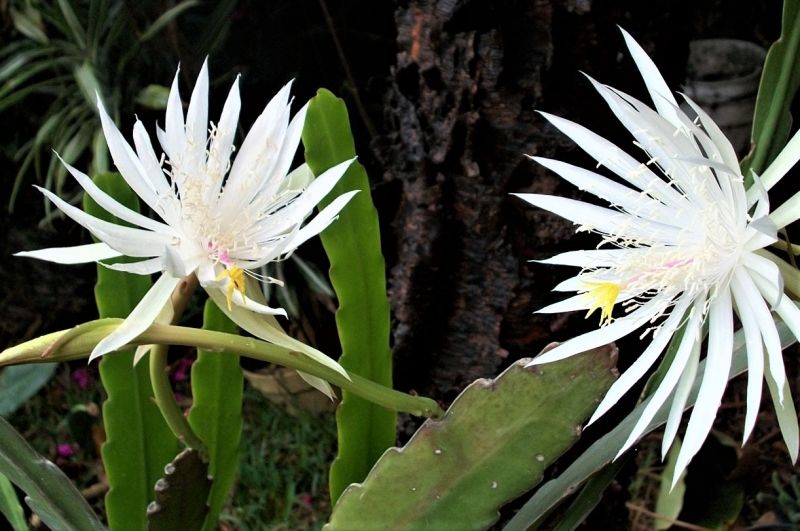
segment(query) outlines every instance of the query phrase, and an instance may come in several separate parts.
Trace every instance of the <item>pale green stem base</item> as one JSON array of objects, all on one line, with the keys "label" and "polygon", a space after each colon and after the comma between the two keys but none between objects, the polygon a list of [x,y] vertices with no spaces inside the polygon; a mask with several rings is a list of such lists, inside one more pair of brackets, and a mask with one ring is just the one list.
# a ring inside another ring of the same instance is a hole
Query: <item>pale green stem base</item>
[{"label": "pale green stem base", "polygon": [[[226,333],[170,325],[153,324],[130,345],[152,344],[175,345],[196,347],[211,351],[234,353],[291,368],[319,377],[341,388],[372,402],[392,410],[410,413],[417,416],[440,417],[444,412],[434,400],[424,397],[414,396],[385,387],[352,373],[349,379],[340,373],[311,359],[304,355],[276,345],[255,339]],[[69,330],[52,333],[0,352],[0,366],[15,364],[70,360],[85,358],[98,342],[116,329],[122,321],[106,319],[102,324],[88,324],[82,325],[87,332],[75,335],[43,359],[42,354],[65,334],[70,333]]]}]

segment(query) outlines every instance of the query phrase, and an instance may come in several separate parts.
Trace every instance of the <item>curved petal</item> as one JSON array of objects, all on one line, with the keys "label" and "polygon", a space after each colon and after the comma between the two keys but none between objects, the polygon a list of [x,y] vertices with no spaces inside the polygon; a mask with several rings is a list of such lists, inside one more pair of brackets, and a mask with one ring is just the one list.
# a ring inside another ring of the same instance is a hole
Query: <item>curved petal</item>
[{"label": "curved petal", "polygon": [[61,247],[19,252],[14,254],[14,256],[29,257],[61,264],[74,264],[92,262],[114,258],[122,256],[121,253],[113,249],[103,242],[69,247]]},{"label": "curved petal", "polygon": [[592,424],[618,402],[621,397],[629,391],[631,387],[637,383],[652,366],[658,358],[670,340],[683,319],[690,304],[694,301],[694,297],[684,293],[676,302],[670,314],[655,332],[650,343],[634,362],[612,385],[586,425]]},{"label": "curved petal", "polygon": [[89,358],[90,362],[98,357],[121,348],[129,343],[143,332],[151,325],[162,310],[165,304],[169,303],[172,292],[182,280],[163,273],[120,326],[111,334],[99,342],[93,350]]},{"label": "curved petal", "polygon": [[731,293],[726,289],[718,292],[715,299],[711,302],[709,312],[709,337],[705,368],[702,381],[677,460],[673,477],[673,485],[684,471],[695,454],[699,451],[711,428],[722,399],[729,375],[733,345],[733,323]]}]

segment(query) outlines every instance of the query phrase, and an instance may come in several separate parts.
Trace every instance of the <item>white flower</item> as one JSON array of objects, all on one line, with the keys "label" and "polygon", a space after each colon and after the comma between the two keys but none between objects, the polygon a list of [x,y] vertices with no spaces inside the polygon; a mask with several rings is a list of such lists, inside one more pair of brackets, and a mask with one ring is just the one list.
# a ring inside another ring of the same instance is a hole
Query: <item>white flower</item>
[{"label": "white flower", "polygon": [[[581,267],[580,272],[554,289],[578,294],[538,311],[546,313],[580,310],[600,310],[601,328],[568,340],[537,358],[533,364],[552,362],[616,340],[644,327],[652,342],[612,386],[590,420],[590,424],[612,407],[654,364],[680,326],[686,326],[668,370],[620,453],[636,443],[658,410],[671,398],[671,407],[662,446],[663,455],[672,444],[698,368],[705,322],[708,326],[705,371],[673,476],[678,479],[709,433],[728,380],[734,342],[734,310],[742,321],[749,367],[744,441],[751,434],[758,412],[763,378],[767,379],[777,408],[791,405],[779,339],[771,309],[788,325],[794,335],[800,339],[800,310],[783,292],[782,277],[775,263],[762,256],[762,248],[777,241],[775,224],[770,220],[768,198],[758,182],[746,193],[734,150],[715,123],[690,98],[684,98],[699,117],[695,124],[680,108],[652,61],[626,31],[622,33],[656,107],[656,111],[627,94],[589,79],[647,156],[647,163],[641,163],[601,137],[572,122],[543,113],[546,119],[627,184],[621,184],[588,170],[559,161],[536,157],[532,158],[571,183],[610,203],[611,209],[575,200],[539,194],[518,194],[523,200],[573,221],[583,229],[601,234],[606,248],[562,253],[542,263]],[[797,416],[793,428],[783,430],[793,461],[797,456]],[[622,306],[618,319],[611,316],[616,304]]]},{"label": "white flower", "polygon": [[185,119],[176,74],[167,102],[165,130],[156,130],[166,158],[157,156],[142,123],[137,120],[133,129],[134,151],[111,120],[98,97],[98,108],[107,144],[117,169],[143,202],[164,221],[155,220],[128,209],[99,189],[84,173],[64,164],[84,189],[103,209],[138,228],[112,224],[89,215],[47,190],[39,188],[64,213],[90,231],[101,243],[17,253],[26,256],[67,264],[106,260],[124,255],[145,259],[132,263],[105,265],[111,268],[137,274],[163,273],[121,326],[97,345],[89,360],[127,344],[152,324],[182,277],[195,273],[201,284],[212,296],[215,289],[224,293],[229,311],[234,304],[262,314],[285,314],[285,310],[260,304],[245,295],[245,275],[257,276],[253,270],[273,260],[284,258],[331,223],[356,191],[339,196],[303,227],[303,222],[339,180],[352,161],[343,162],[314,179],[305,164],[289,174],[289,169],[298,147],[306,113],[305,106],[290,119],[290,83],[283,87],[259,116],[242,143],[235,160],[231,162],[238,119],[241,104],[237,78],[228,95],[218,123],[208,123],[208,71],[205,63],[195,84]]}]

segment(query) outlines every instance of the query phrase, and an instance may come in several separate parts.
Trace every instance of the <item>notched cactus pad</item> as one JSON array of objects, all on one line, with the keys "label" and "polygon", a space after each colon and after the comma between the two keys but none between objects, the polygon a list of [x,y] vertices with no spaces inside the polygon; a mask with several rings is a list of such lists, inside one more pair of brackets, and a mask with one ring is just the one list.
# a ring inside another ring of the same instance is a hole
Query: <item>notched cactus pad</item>
[{"label": "notched cactus pad", "polygon": [[579,438],[581,426],[615,378],[616,347],[607,346],[554,363],[526,368],[527,360],[519,360],[494,380],[483,379],[473,382],[455,400],[442,419],[426,421],[403,448],[391,448],[380,458],[363,483],[349,485],[335,507],[326,531],[361,529],[421,530],[458,529],[485,529],[498,519],[498,508],[540,483],[544,470]]},{"label": "notched cactus pad", "polygon": [[201,529],[208,511],[207,500],[211,485],[211,481],[208,476],[208,466],[195,449],[185,449],[173,461],[165,466],[165,476],[155,484],[155,501],[147,508],[148,531],[171,531],[175,530],[192,531]]}]

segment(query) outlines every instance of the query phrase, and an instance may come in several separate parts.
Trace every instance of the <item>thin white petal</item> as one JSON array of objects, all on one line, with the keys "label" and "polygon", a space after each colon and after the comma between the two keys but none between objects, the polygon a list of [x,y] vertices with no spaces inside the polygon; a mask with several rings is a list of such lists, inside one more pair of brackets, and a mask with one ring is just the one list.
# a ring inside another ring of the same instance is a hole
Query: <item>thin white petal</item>
[{"label": "thin white petal", "polygon": [[800,446],[800,441],[798,425],[798,419],[788,382],[785,377],[783,379],[784,383],[782,389],[777,387],[775,375],[769,370],[769,364],[766,364],[766,378],[775,409],[778,422],[785,442],[793,464],[797,462],[798,456],[798,450]]},{"label": "thin white petal", "polygon": [[[769,190],[793,167],[800,161],[800,132],[796,132],[791,139],[766,170],[762,173],[761,178],[762,184],[765,189]],[[757,196],[759,192],[755,187],[751,187],[747,192],[748,200],[753,201],[753,197]]]},{"label": "thin white petal", "polygon": [[61,247],[19,252],[14,254],[14,256],[28,257],[63,264],[74,264],[92,262],[114,258],[121,256],[121,253],[113,249],[103,242],[69,247]]},{"label": "thin white petal", "polygon": [[169,301],[173,291],[182,280],[165,274],[157,280],[120,326],[111,334],[99,342],[93,350],[89,358],[90,362],[96,358],[125,346],[147,329],[152,324],[163,308]]},{"label": "thin white petal", "polygon": [[686,404],[698,371],[700,354],[700,341],[696,341],[692,345],[690,356],[686,364],[686,367],[677,384],[670,409],[662,440],[661,457],[664,460],[676,436],[679,427],[683,412],[686,408]]},{"label": "thin white petal", "polygon": [[121,253],[133,257],[151,257],[159,254],[161,248],[171,241],[170,237],[159,233],[117,225],[96,218],[69,204],[51,192],[43,188],[36,187],[61,210],[69,217],[90,231],[93,235]]},{"label": "thin white petal", "polygon": [[692,352],[701,340],[700,334],[704,313],[705,296],[696,299],[691,309],[684,333],[671,364],[662,381],[649,399],[646,406],[624,445],[619,452],[618,456],[622,454],[638,440],[647,428],[653,418],[666,401],[681,379],[685,378],[684,374]]},{"label": "thin white petal", "polygon": [[712,426],[726,386],[730,369],[733,344],[733,318],[730,292],[726,289],[718,292],[709,309],[709,334],[706,364],[701,385],[686,431],[681,449],[676,463],[673,482],[682,474],[695,454],[699,451]]},{"label": "thin white petal", "polygon": [[166,111],[165,124],[165,133],[164,138],[167,143],[161,143],[169,158],[175,160],[184,149],[186,137],[182,101],[180,96],[179,81],[180,68],[178,68],[172,83],[168,98]]},{"label": "thin white petal", "polygon": [[683,294],[676,302],[669,316],[655,333],[650,343],[634,362],[612,385],[586,425],[592,424],[618,402],[620,398],[630,390],[654,364],[672,337],[684,316],[685,312],[694,299],[687,294]]},{"label": "thin white petal", "polygon": [[640,328],[653,318],[663,307],[666,298],[660,296],[656,296],[635,311],[600,328],[573,338],[563,343],[535,358],[528,366],[553,362],[612,342]]},{"label": "thin white petal", "polygon": [[335,400],[336,396],[333,389],[327,381],[317,377],[301,371],[297,371],[297,374],[307,383],[325,395],[331,400]]},{"label": "thin white petal", "polygon": [[[754,311],[751,307],[751,295],[742,278],[746,273],[740,271],[735,273],[732,279],[731,288],[744,333],[748,365],[746,407],[742,445],[746,442],[753,430],[760,405],[764,372],[764,351],[761,332]],[[761,299],[756,290],[757,299]],[[762,299],[760,304],[764,304]]]},{"label": "thin white petal", "polygon": [[149,259],[127,263],[115,263],[113,264],[102,263],[100,264],[109,269],[141,275],[148,275],[162,271],[162,261],[161,256]]},{"label": "thin white petal", "polygon": [[287,249],[291,250],[295,249],[300,245],[312,237],[322,232],[329,225],[334,221],[341,211],[359,190],[355,190],[340,195],[314,217],[310,222],[300,229],[287,245]]},{"label": "thin white petal", "polygon": [[662,116],[676,127],[681,127],[680,122],[676,116],[674,110],[677,106],[677,102],[668,87],[656,66],[647,54],[628,32],[620,28],[630,53],[646,85],[655,106],[658,111]]},{"label": "thin white petal", "polygon": [[208,121],[208,89],[209,85],[208,70],[208,59],[206,58],[202,66],[194,87],[187,111],[185,128],[187,145],[186,143],[187,155],[191,158],[194,163],[198,163],[203,158],[206,148]]}]

